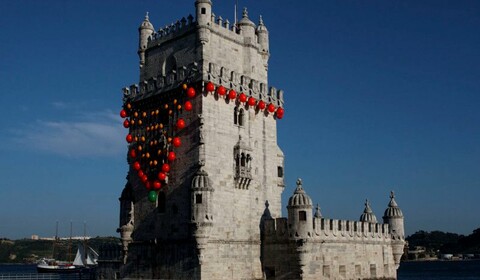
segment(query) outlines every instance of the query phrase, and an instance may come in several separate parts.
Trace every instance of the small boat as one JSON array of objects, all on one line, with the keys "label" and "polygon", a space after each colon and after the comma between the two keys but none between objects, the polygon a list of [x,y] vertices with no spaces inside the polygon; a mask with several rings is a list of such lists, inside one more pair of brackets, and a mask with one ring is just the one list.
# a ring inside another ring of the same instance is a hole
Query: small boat
[{"label": "small boat", "polygon": [[74,266],[80,268],[91,268],[97,266],[98,263],[97,263],[99,255],[97,252],[90,247],[85,244],[87,243],[79,243],[77,253],[75,259],[73,263]]},{"label": "small boat", "polygon": [[54,259],[51,259],[43,258],[38,262],[37,267],[37,272],[40,273],[76,273],[80,272],[83,268],[77,267],[71,263],[65,262],[59,262]]}]

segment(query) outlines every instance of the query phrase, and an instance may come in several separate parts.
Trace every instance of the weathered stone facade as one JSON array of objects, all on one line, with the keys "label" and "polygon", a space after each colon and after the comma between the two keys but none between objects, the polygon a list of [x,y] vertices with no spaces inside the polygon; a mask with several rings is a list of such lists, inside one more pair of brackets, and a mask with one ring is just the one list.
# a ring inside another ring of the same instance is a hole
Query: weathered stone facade
[{"label": "weathered stone facade", "polygon": [[[399,262],[395,259],[394,241],[388,224],[391,218],[386,213],[385,224],[330,220],[321,218],[319,212],[313,217],[311,200],[299,185],[288,206],[289,218],[281,218],[281,194],[284,189],[284,156],[277,144],[276,123],[280,115],[244,102],[206,90],[207,82],[233,90],[278,108],[283,107],[283,91],[267,86],[269,48],[268,31],[261,18],[257,26],[250,20],[245,9],[242,18],[236,25],[213,14],[211,0],[196,0],[195,5],[196,17],[189,16],[156,31],[147,16],[139,28],[140,84],[124,88],[124,100],[148,111],[153,105],[168,99],[182,100],[182,85],[186,84],[197,89],[198,94],[190,100],[193,106],[190,112],[180,111],[175,117],[182,117],[188,125],[182,130],[174,132],[173,136],[181,136],[182,145],[176,149],[177,159],[171,166],[166,183],[159,192],[156,203],[148,201],[146,188],[131,166],[127,179],[127,183],[121,197],[120,226],[124,257],[118,275],[123,278],[174,279],[394,279]],[[397,233],[403,232],[403,216],[394,218]],[[395,240],[403,244],[403,234]]]}]

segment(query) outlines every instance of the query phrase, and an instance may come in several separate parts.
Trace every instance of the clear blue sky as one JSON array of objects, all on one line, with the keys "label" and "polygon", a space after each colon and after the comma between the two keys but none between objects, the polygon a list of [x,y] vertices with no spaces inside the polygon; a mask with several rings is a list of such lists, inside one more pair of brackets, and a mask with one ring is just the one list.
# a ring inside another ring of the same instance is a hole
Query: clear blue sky
[{"label": "clear blue sky", "polygon": [[[480,226],[480,76],[480,1],[318,1],[239,0],[241,6],[248,6],[250,18],[257,22],[261,13],[270,32],[271,53],[269,84],[285,90],[286,115],[278,124],[279,143],[285,154],[287,187],[284,193],[284,202],[292,194],[297,176],[303,178],[305,188],[315,203],[319,202],[324,215],[331,218],[358,219],[368,197],[379,220],[387,204],[389,191],[393,189],[406,217],[406,230],[409,235],[418,230],[440,230],[467,234]],[[127,170],[125,132],[118,114],[121,107],[121,87],[138,82],[137,29],[147,10],[156,29],[194,12],[194,1],[94,1],[0,0],[0,85],[2,120],[0,154],[0,237],[21,238],[36,234],[49,237],[54,234],[55,221],[59,220],[61,235],[68,235],[69,221],[73,221],[75,234],[81,234],[86,220],[91,235],[114,235],[118,224],[119,195],[124,185]],[[233,1],[214,2],[214,13],[233,21]]]}]

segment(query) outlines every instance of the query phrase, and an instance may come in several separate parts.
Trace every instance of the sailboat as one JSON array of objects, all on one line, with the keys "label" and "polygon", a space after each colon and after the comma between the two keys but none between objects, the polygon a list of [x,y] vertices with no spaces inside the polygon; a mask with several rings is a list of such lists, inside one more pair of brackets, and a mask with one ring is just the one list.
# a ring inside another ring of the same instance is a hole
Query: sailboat
[{"label": "sailboat", "polygon": [[[37,272],[40,273],[76,273],[81,271],[81,268],[77,267],[70,262],[60,261],[55,260],[54,258],[42,258],[37,264]],[[58,220],[56,226],[56,232],[54,241],[53,246],[52,257],[55,255],[55,246],[58,239]],[[71,246],[72,224],[71,223],[70,235],[69,248],[70,252]]]},{"label": "sailboat", "polygon": [[82,243],[79,243],[77,253],[75,259],[73,263],[74,266],[80,268],[90,268],[96,266],[98,260],[99,254],[94,250],[90,247],[86,245],[86,242]]}]

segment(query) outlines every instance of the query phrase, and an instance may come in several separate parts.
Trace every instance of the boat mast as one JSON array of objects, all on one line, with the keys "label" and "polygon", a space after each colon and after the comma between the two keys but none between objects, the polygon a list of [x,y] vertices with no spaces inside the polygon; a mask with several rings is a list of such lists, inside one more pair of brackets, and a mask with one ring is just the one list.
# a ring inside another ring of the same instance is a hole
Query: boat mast
[{"label": "boat mast", "polygon": [[84,235],[83,242],[84,247],[83,245],[84,254],[81,256],[83,256],[83,260],[82,260],[85,266],[87,265],[87,260],[89,251],[87,246],[86,231],[86,223],[84,220]]},{"label": "boat mast", "polygon": [[55,247],[58,237],[58,223],[59,223],[57,219],[56,223],[56,227],[55,236],[53,241],[52,252],[52,259],[55,259]]},{"label": "boat mast", "polygon": [[71,247],[72,243],[72,227],[73,229],[72,221],[70,221],[70,235],[68,247],[68,262],[71,262],[71,254],[72,256],[71,252],[72,246]]}]

